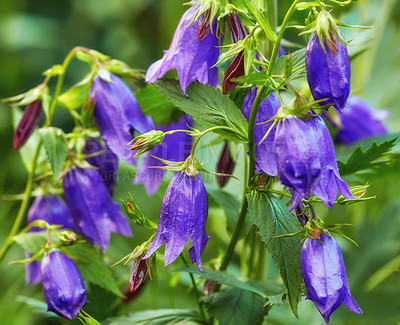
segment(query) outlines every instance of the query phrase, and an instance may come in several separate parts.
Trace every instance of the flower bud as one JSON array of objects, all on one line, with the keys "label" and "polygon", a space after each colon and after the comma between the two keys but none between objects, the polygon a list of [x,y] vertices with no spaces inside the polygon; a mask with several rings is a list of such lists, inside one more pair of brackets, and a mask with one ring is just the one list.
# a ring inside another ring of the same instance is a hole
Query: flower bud
[{"label": "flower bud", "polygon": [[143,259],[141,258],[143,257],[139,257],[134,260],[134,262],[132,268],[130,272],[129,280],[129,284],[130,292],[132,293],[136,291],[141,285],[146,275],[147,269],[147,260]]},{"label": "flower bud", "polygon": [[39,121],[42,110],[42,103],[40,99],[37,99],[29,104],[26,108],[18,125],[15,130],[13,142],[13,147],[15,151],[19,150],[26,142],[29,138],[35,129]]},{"label": "flower bud", "polygon": [[211,30],[210,18],[211,10],[209,9],[202,13],[198,19],[198,39],[200,43],[210,32]]},{"label": "flower bud", "polygon": [[165,137],[165,133],[159,130],[152,130],[137,137],[133,139],[130,143],[131,146],[130,150],[133,150],[138,152],[133,156],[135,157],[140,155],[144,153],[161,144]]},{"label": "flower bud", "polygon": [[231,63],[228,68],[224,77],[222,85],[222,90],[223,94],[226,94],[232,91],[238,84],[237,82],[233,82],[230,80],[238,78],[244,75],[245,74],[244,59],[244,50],[242,50],[236,55]]},{"label": "flower bud", "polygon": [[[217,173],[228,174],[232,174],[233,171],[235,166],[235,162],[232,157],[229,149],[229,145],[227,141],[226,140],[218,162],[217,167]],[[229,180],[229,176],[217,176],[217,180],[219,185],[221,188],[225,186]]]},{"label": "flower bud", "polygon": [[244,39],[247,35],[246,29],[244,27],[242,22],[241,21],[239,14],[235,13],[231,13],[227,16],[228,26],[229,30],[232,42],[232,43],[236,43],[240,40],[244,40]]},{"label": "flower bud", "polygon": [[342,254],[339,246],[333,237],[321,233],[320,236],[322,243],[317,240],[308,237],[304,242],[301,252],[301,266],[303,277],[308,294],[306,299],[311,299],[327,323],[329,323],[331,314],[340,306],[342,302],[352,311],[356,313],[362,313],[360,308],[352,297],[349,289],[345,267]]},{"label": "flower bud", "polygon": [[205,280],[203,288],[203,291],[205,295],[210,295],[213,291],[215,284],[215,282],[211,280]]},{"label": "flower bud", "polygon": [[60,251],[54,249],[44,255],[41,268],[43,288],[45,297],[48,307],[48,311],[52,311],[60,316],[70,320],[73,320],[78,314],[80,310],[86,303],[86,290],[84,282],[80,272],[75,263],[72,259],[66,256]]}]

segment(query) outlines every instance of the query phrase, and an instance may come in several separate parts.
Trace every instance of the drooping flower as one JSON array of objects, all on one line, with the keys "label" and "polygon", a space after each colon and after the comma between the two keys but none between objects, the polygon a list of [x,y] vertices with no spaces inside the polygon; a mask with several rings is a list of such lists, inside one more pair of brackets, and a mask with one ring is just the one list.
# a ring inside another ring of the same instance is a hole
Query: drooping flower
[{"label": "drooping flower", "polygon": [[200,41],[198,38],[198,21],[191,23],[199,6],[193,6],[184,13],[177,27],[170,46],[169,50],[165,51],[163,58],[157,61],[150,66],[146,75],[146,82],[152,83],[163,76],[169,70],[176,68],[180,84],[182,90],[186,95],[186,90],[189,85],[196,80],[204,84],[209,84],[215,88],[218,84],[218,68],[213,66],[217,62],[219,54],[219,40],[217,36],[217,26],[215,18],[212,27],[212,31]]},{"label": "drooping flower", "polygon": [[344,106],[349,95],[350,87],[350,62],[346,46],[336,40],[337,48],[336,53],[332,51],[333,47],[328,45],[323,36],[321,37],[324,48],[322,46],[318,37],[317,33],[314,33],[309,42],[306,49],[305,60],[308,82],[313,98],[317,100],[328,98],[327,100],[320,103],[321,106],[331,104],[340,112]]},{"label": "drooping flower", "polygon": [[[115,180],[118,169],[118,157],[113,153],[106,148],[101,145],[98,141],[92,138],[88,138],[86,142],[83,153],[91,156],[86,159],[91,165],[98,168],[101,176],[110,192],[112,196],[114,191],[115,185]],[[101,154],[95,154],[99,152]]]},{"label": "drooping flower", "polygon": [[338,189],[343,196],[349,198],[353,198],[346,183],[341,179],[336,160],[336,156],[332,139],[326,125],[320,116],[313,117],[303,120],[295,116],[289,116],[280,120],[276,127],[274,146],[276,163],[281,183],[289,187],[292,194],[292,203],[289,211],[294,209],[301,201],[302,198],[307,198],[313,193],[317,196],[331,209],[335,201]]},{"label": "drooping flower", "polygon": [[356,313],[363,313],[351,295],[349,288],[343,257],[339,246],[334,238],[328,235],[320,234],[321,244],[317,239],[307,238],[304,242],[301,252],[301,266],[303,277],[308,294],[306,299],[311,299],[327,323],[329,323],[331,314],[343,303],[352,311]]},{"label": "drooping flower", "polygon": [[35,129],[39,121],[42,110],[42,102],[39,98],[33,102],[29,104],[26,108],[18,125],[15,130],[13,142],[13,147],[15,151],[19,150],[26,142],[29,138]]},{"label": "drooping flower", "polygon": [[[230,174],[233,172],[235,165],[235,161],[234,161],[230,152],[229,145],[227,141],[225,141],[224,146],[219,158],[217,166],[217,173]],[[217,176],[217,181],[219,185],[221,188],[225,186],[229,180],[229,176]]]},{"label": "drooping flower", "polygon": [[69,208],[79,233],[89,241],[93,246],[96,242],[104,252],[107,248],[111,232],[120,233],[126,236],[132,236],[129,224],[122,214],[117,203],[113,202],[112,198],[99,172],[93,169],[85,169],[74,167],[66,174],[63,180],[65,199]]},{"label": "drooping flower", "polygon": [[48,311],[54,312],[60,316],[70,320],[72,320],[76,317],[80,310],[87,302],[86,290],[84,282],[80,272],[74,261],[62,253],[61,251],[54,249],[44,255],[41,268],[43,288],[45,297],[48,307]]},{"label": "drooping flower", "polygon": [[165,266],[171,264],[180,254],[183,250],[189,237],[193,246],[188,252],[192,261],[197,263],[198,268],[202,271],[201,258],[207,242],[209,238],[205,231],[205,227],[208,213],[208,200],[206,191],[200,174],[193,176],[189,176],[185,170],[177,173],[171,181],[164,195],[157,232],[154,241],[150,244],[149,249],[143,259],[149,258],[165,241],[166,246],[164,255],[165,261]]},{"label": "drooping flower", "polygon": [[355,142],[369,137],[383,135],[387,134],[387,130],[381,121],[389,116],[389,112],[387,111],[375,109],[362,99],[356,96],[350,96],[347,101],[339,117],[342,125],[336,136],[335,140],[344,144],[349,145]]},{"label": "drooping flower", "polygon": [[[151,154],[153,156],[171,161],[184,161],[190,153],[192,141],[192,137],[184,133],[180,132],[175,134],[166,135],[164,141],[159,145],[149,151],[149,155],[146,155],[143,160],[136,173],[134,183],[139,184],[143,183],[148,194],[152,195],[157,192],[161,184],[165,171],[157,168],[149,168],[147,167],[160,166],[164,165],[159,160],[150,156]],[[162,127],[162,131],[168,131],[180,129],[183,130],[188,130],[188,127],[193,125],[192,117],[188,115],[184,115],[177,123],[173,122],[166,128]]]},{"label": "drooping flower", "polygon": [[127,144],[132,140],[135,130],[140,133],[144,133],[149,131],[155,129],[155,125],[151,117],[143,114],[133,93],[125,83],[121,79],[111,73],[111,82],[107,82],[99,76],[95,76],[92,82],[90,93],[90,97],[95,104],[94,113],[94,118],[96,125],[100,132],[102,138],[105,142],[109,150],[129,163],[133,164],[137,161],[131,159],[132,155]]},{"label": "drooping flower", "polygon": [[[259,107],[256,118],[254,130],[254,135],[256,162],[256,171],[261,172],[262,171],[269,175],[274,176],[278,174],[275,158],[274,143],[275,133],[276,131],[274,127],[265,141],[260,144],[259,143],[267,132],[273,123],[274,122],[263,123],[276,115],[280,107],[280,103],[276,94],[272,92],[266,99],[262,101]],[[252,108],[257,92],[257,88],[251,88],[244,99],[242,107],[242,112],[246,119],[249,120]]]},{"label": "drooping flower", "polygon": [[[59,197],[55,195],[45,195],[35,199],[29,210],[27,218],[27,223],[29,224],[36,220],[43,220],[52,225],[62,225],[61,229],[66,229],[75,230],[75,226],[72,218],[64,201]],[[26,284],[37,284],[41,282],[41,273],[40,264],[37,260],[27,264],[26,265]],[[42,228],[34,227],[28,231],[34,232],[43,230]],[[27,253],[27,257],[31,257],[31,253]]]}]

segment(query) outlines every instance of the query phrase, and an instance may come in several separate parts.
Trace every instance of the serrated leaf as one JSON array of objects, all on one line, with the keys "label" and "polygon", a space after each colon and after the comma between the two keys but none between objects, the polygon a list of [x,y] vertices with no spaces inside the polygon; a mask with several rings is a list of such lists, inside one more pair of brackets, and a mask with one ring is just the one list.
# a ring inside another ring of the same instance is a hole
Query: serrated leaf
[{"label": "serrated leaf", "polygon": [[241,281],[232,275],[228,273],[220,271],[204,268],[202,273],[197,267],[191,266],[186,267],[182,267],[172,270],[179,272],[187,272],[198,275],[200,278],[210,280],[222,284],[228,285],[232,287],[244,290],[249,291],[262,297],[265,299],[267,297],[265,293],[260,289],[242,281]]},{"label": "serrated leaf", "polygon": [[89,243],[67,246],[60,249],[69,256],[73,258],[82,274],[82,275],[85,280],[97,285],[115,294],[120,297],[123,297],[118,287],[116,282],[112,276],[111,270],[107,266],[104,262],[101,254],[96,251]]},{"label": "serrated leaf", "polygon": [[88,99],[89,91],[90,87],[88,82],[84,82],[86,83],[80,83],[72,87],[66,91],[58,97],[58,103],[65,108],[69,110],[73,110],[81,108],[85,105]]},{"label": "serrated leaf", "polygon": [[267,37],[267,38],[273,42],[276,42],[277,38],[277,36],[273,30],[272,29],[269,22],[265,16],[264,17],[263,13],[258,10],[247,0],[243,0],[243,3],[245,6],[251,13],[255,18],[256,20],[260,25]]},{"label": "serrated leaf", "polygon": [[64,139],[62,130],[57,128],[52,127],[43,128],[39,129],[39,133],[43,140],[43,143],[47,157],[48,158],[55,177],[58,177],[65,160],[67,156],[68,150],[67,145]]},{"label": "serrated leaf", "polygon": [[40,250],[43,245],[44,247],[47,241],[47,235],[46,231],[40,231],[38,232],[28,232],[19,234],[14,236],[13,240],[25,250],[33,254],[35,254]]},{"label": "serrated leaf", "polygon": [[[300,73],[305,70],[305,48],[298,50],[290,54],[292,57],[292,62],[293,66],[292,67],[293,72],[291,78],[292,78]],[[272,72],[273,75],[282,75],[285,65],[285,60],[289,57],[289,53],[288,55],[282,56],[278,58],[275,62]]]},{"label": "serrated leaf", "polygon": [[301,243],[302,236],[274,238],[276,236],[295,233],[301,230],[301,226],[297,219],[292,213],[288,214],[286,213],[288,209],[282,202],[273,196],[263,192],[253,190],[248,193],[249,210],[249,214],[259,233],[262,241],[266,244],[266,247],[278,269],[285,286],[289,303],[296,318],[298,314],[297,305],[300,300],[301,290],[303,280],[301,271],[300,258],[302,244]]},{"label": "serrated leaf", "polygon": [[219,322],[220,325],[245,325],[250,324],[255,325],[263,323],[264,313],[264,299],[248,291],[235,288],[230,288],[201,298],[201,300],[205,302],[209,315],[216,318]]},{"label": "serrated leaf", "polygon": [[388,159],[383,159],[384,155],[388,153],[395,145],[398,137],[384,142],[379,145],[374,141],[370,147],[364,151],[362,150],[361,146],[357,147],[350,156],[345,163],[338,161],[338,165],[340,172],[341,176],[355,173],[364,170],[369,170],[380,165],[389,161]]},{"label": "serrated leaf", "polygon": [[220,91],[214,88],[209,85],[201,84],[197,82],[191,84],[186,91],[188,98],[184,95],[177,80],[165,79],[160,79],[154,85],[175,105],[186,113],[190,115],[197,121],[204,126],[208,128],[216,126],[225,126],[232,130],[214,130],[226,139],[237,142],[247,142],[248,134],[248,124],[241,112],[228,96],[223,95]]}]

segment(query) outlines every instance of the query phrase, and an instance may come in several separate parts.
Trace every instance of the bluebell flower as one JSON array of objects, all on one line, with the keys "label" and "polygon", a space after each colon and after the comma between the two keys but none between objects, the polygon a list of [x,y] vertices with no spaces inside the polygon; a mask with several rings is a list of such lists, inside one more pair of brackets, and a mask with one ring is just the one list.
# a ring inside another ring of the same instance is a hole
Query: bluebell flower
[{"label": "bluebell flower", "polygon": [[135,164],[136,160],[132,160],[132,154],[127,144],[131,141],[134,136],[134,131],[141,133],[145,133],[156,128],[151,117],[143,114],[133,93],[125,83],[121,79],[116,76],[111,74],[111,82],[106,81],[97,76],[93,79],[90,91],[90,96],[95,104],[94,111],[94,120],[108,149],[127,162],[131,164]]},{"label": "bluebell flower", "polygon": [[121,212],[118,204],[113,201],[109,191],[97,170],[72,167],[63,180],[65,199],[80,235],[84,236],[93,246],[96,242],[104,252],[107,248],[111,232],[120,233],[126,236],[132,236],[131,230],[127,221]]},{"label": "bluebell flower", "polygon": [[149,258],[165,241],[166,246],[164,255],[165,261],[165,266],[171,264],[180,254],[183,250],[189,237],[193,246],[188,252],[192,261],[197,263],[198,268],[202,271],[201,257],[205,249],[206,244],[209,238],[205,231],[205,227],[208,213],[208,200],[206,191],[200,174],[193,176],[189,176],[184,170],[177,173],[171,181],[164,195],[160,215],[157,232],[154,241],[150,244],[149,249],[143,259]]},{"label": "bluebell flower", "polygon": [[217,24],[215,19],[213,23],[212,31],[200,41],[198,38],[198,21],[191,23],[199,6],[193,6],[184,13],[177,27],[170,46],[169,50],[165,51],[163,58],[157,61],[150,66],[146,75],[146,82],[152,83],[163,76],[169,70],[176,68],[182,92],[186,94],[186,89],[192,82],[197,81],[204,84],[209,84],[215,88],[218,84],[218,68],[213,66],[217,62],[219,54],[219,40],[217,36]]},{"label": "bluebell flower", "polygon": [[361,310],[351,295],[349,288],[343,257],[339,246],[333,237],[322,234],[320,234],[320,239],[322,243],[315,239],[307,238],[304,242],[301,252],[301,266],[303,277],[308,294],[306,299],[311,299],[327,323],[329,323],[331,314],[343,303],[353,312],[361,314]]},{"label": "bluebell flower", "polygon": [[73,260],[65,255],[59,250],[54,249],[44,255],[41,268],[42,276],[42,281],[45,298],[48,306],[48,311],[54,312],[58,315],[69,320],[73,320],[87,301],[86,288],[81,273]]}]

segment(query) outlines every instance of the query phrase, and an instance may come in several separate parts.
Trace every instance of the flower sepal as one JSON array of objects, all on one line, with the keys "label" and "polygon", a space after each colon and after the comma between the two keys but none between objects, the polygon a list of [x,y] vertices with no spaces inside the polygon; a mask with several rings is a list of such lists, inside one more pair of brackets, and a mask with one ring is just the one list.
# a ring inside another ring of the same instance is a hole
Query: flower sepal
[{"label": "flower sepal", "polygon": [[136,137],[128,144],[132,147],[130,147],[130,150],[137,151],[133,156],[132,158],[135,158],[144,153],[150,150],[160,144],[161,144],[165,137],[165,133],[163,131],[157,130],[152,130],[148,132],[140,135]]}]

